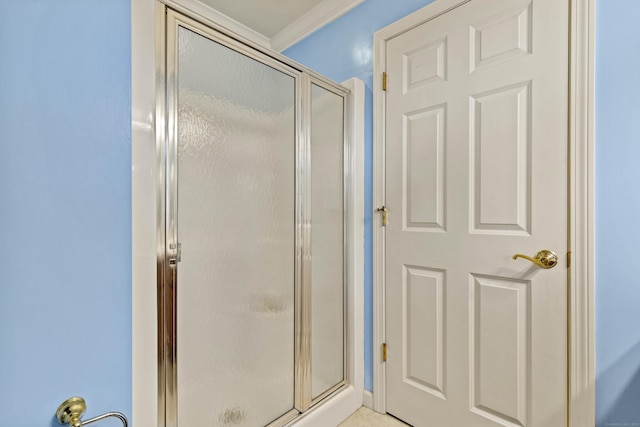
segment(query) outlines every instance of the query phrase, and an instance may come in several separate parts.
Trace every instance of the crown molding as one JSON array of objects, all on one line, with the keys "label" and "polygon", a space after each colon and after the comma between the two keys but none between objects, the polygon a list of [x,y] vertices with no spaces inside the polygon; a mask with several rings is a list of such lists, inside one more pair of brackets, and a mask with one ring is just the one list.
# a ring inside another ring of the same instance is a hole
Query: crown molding
[{"label": "crown molding", "polygon": [[266,36],[209,6],[196,0],[160,0],[170,6],[179,2],[181,9],[185,9],[239,36],[264,48],[269,48],[278,52],[282,51],[308,36],[315,31],[332,22],[348,12],[366,0],[325,0],[294,21],[271,38]]},{"label": "crown molding", "polygon": [[281,52],[309,35],[315,31],[337,19],[365,1],[366,0],[325,0],[306,13],[276,34],[271,39],[271,48],[276,51]]}]

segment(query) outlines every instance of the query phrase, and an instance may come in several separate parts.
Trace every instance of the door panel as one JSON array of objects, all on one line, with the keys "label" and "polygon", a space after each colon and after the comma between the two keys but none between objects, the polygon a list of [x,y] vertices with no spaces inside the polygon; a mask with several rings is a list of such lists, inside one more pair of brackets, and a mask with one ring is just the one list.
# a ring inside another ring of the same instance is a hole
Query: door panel
[{"label": "door panel", "polygon": [[312,83],[311,88],[311,280],[311,364],[312,398],[316,398],[326,391],[344,380],[344,295],[344,231],[343,227],[344,197],[343,169],[344,135],[344,102],[342,97]]},{"label": "door panel", "polygon": [[[566,257],[568,236],[567,221],[568,3],[555,0],[472,0],[394,38],[387,42],[386,143],[386,204],[389,211],[386,232],[386,273],[387,411],[413,425],[447,427],[519,426],[562,427],[566,421],[567,282]],[[557,252],[560,261],[554,269],[542,269],[522,259],[512,260],[512,254],[523,253],[533,257],[541,248]]]},{"label": "door panel", "polygon": [[405,202],[403,219],[406,226],[415,230],[430,231],[445,231],[446,226],[445,203],[445,138],[446,106],[442,105],[420,110],[404,115],[405,143],[404,147],[406,164],[403,178],[405,180],[403,188],[406,193],[404,197]]},{"label": "door panel", "polygon": [[404,369],[403,375],[412,386],[430,393],[441,398],[445,398],[445,347],[444,342],[445,320],[444,295],[445,271],[434,269],[404,266],[402,291],[405,310],[403,321],[405,325],[405,337],[403,337]]},{"label": "door panel", "polygon": [[470,103],[470,136],[471,180],[470,187],[472,202],[472,232],[492,233],[506,231],[508,235],[514,232],[530,233],[530,202],[531,198],[530,173],[531,153],[530,149],[531,81],[505,88],[499,88],[488,93],[472,96]]},{"label": "door panel", "polygon": [[178,425],[217,425],[252,426],[266,425],[294,407],[294,342],[295,176],[295,78],[283,73],[185,28],[178,27],[178,60],[177,223],[182,252],[177,290]]},{"label": "door panel", "polygon": [[531,292],[531,281],[502,277],[472,274],[470,278],[471,283],[470,332],[471,336],[470,369],[471,410],[486,417],[522,425],[527,425],[530,395],[531,349],[531,320],[530,316]]}]

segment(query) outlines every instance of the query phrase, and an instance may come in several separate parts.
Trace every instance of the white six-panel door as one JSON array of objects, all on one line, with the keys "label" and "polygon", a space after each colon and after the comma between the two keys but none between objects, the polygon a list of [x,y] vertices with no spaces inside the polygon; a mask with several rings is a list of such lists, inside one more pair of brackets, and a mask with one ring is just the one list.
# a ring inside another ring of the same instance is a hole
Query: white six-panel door
[{"label": "white six-panel door", "polygon": [[[568,2],[561,0],[472,0],[387,42],[386,143],[386,273],[387,411],[415,426],[460,427],[507,426],[559,427],[565,425],[567,408],[567,304]],[[543,248],[556,252],[559,265],[545,270],[524,259],[511,259],[518,252],[532,257]]]}]

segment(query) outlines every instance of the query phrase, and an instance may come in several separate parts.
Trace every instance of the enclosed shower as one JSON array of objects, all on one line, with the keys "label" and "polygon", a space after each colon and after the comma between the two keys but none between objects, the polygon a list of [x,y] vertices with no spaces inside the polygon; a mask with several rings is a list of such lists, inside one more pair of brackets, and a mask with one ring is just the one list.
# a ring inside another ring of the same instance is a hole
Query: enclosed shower
[{"label": "enclosed shower", "polygon": [[160,424],[166,427],[209,426],[283,426],[291,423],[349,384],[350,374],[347,369],[346,286],[349,264],[346,251],[349,159],[346,112],[348,90],[277,55],[256,48],[167,7],[162,16],[159,101],[158,164],[160,169],[158,212],[161,247],[158,251],[159,402]]}]

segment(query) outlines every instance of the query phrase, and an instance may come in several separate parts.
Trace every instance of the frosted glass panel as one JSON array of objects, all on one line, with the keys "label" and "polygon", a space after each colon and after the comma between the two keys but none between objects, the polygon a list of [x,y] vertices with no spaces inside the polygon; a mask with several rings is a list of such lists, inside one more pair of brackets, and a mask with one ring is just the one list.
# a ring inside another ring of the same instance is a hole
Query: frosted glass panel
[{"label": "frosted glass panel", "polygon": [[312,302],[311,350],[312,396],[316,397],[344,379],[344,333],[343,234],[343,142],[344,138],[343,125],[343,98],[316,85],[312,85],[311,150],[311,172],[312,190],[311,194],[312,278],[311,286]]},{"label": "frosted glass panel", "polygon": [[294,78],[181,27],[178,33],[178,236],[182,246],[182,260],[178,266],[177,303],[178,418],[180,426],[264,426],[293,408],[294,376],[294,300],[295,162]]}]

